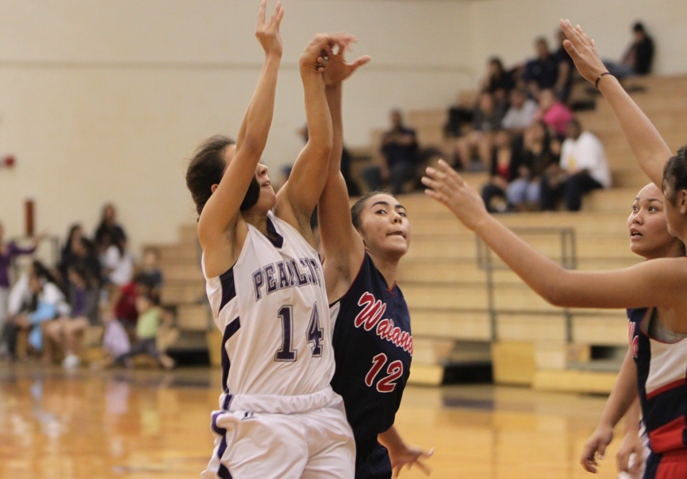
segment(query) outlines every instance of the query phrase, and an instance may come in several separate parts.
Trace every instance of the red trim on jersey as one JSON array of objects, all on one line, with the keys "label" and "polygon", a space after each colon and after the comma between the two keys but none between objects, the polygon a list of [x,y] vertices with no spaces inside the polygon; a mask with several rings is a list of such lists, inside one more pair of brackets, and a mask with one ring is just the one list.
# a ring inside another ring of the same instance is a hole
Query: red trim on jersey
[{"label": "red trim on jersey", "polygon": [[673,451],[684,450],[686,447],[683,440],[683,434],[686,427],[685,417],[681,416],[666,424],[649,432],[649,439],[651,446],[651,450],[656,453],[663,453],[667,451]]},{"label": "red trim on jersey", "polygon": [[667,384],[651,392],[646,394],[647,400],[648,400],[653,398],[660,394],[680,386],[684,385],[686,382],[686,378],[681,378],[677,380]]}]

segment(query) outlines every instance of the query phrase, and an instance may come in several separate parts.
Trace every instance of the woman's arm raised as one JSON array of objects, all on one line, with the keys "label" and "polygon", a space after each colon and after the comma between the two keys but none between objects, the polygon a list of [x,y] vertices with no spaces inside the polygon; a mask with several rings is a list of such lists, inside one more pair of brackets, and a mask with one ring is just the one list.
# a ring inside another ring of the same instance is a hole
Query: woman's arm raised
[{"label": "woman's arm raised", "polygon": [[607,70],[599,56],[593,40],[586,35],[580,26],[573,27],[569,20],[561,20],[560,25],[567,38],[564,42],[565,49],[569,53],[581,75],[590,82],[596,85],[608,102],[613,111],[624,134],[640,166],[645,173],[658,187],[662,188],[663,171],[665,164],[672,155],[672,152],[653,124],[624,89],[618,80],[611,75],[606,74]]},{"label": "woman's arm raised", "polygon": [[[284,11],[279,1],[269,21],[265,20],[266,0],[262,0],[256,30],[256,36],[260,42],[265,53],[265,60],[256,88],[241,125],[233,158],[226,168],[223,177],[203,208],[199,221],[198,234],[204,252],[211,255],[218,245],[225,243],[220,240],[228,234],[231,239],[230,243],[235,243],[235,230],[236,222],[240,216],[240,206],[251,182],[266,143],[272,120],[278,72],[282,54],[282,45],[279,30]],[[232,251],[229,256],[235,256],[236,252]],[[231,257],[230,265],[234,262]]]},{"label": "woman's arm raised", "polygon": [[277,194],[276,214],[296,228],[310,241],[314,243],[310,226],[310,219],[324,187],[328,168],[328,161],[332,147],[332,126],[330,114],[325,94],[325,89],[322,72],[330,39],[329,35],[319,34],[309,44],[302,55],[299,64],[304,91],[308,136],[308,140],[295,162],[288,180]]}]

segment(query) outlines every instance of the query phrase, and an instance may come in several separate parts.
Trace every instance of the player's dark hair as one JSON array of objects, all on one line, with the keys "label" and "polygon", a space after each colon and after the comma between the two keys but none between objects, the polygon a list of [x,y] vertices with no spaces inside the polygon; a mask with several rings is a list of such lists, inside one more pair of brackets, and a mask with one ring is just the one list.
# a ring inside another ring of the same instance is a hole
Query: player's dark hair
[{"label": "player's dark hair", "polygon": [[375,190],[368,193],[361,197],[355,202],[351,208],[351,214],[353,226],[358,230],[362,227],[361,219],[361,215],[366,203],[368,199],[376,195],[381,194],[386,194],[392,196],[394,196],[389,193],[384,191]]},{"label": "player's dark hair", "polygon": [[226,166],[223,156],[224,151],[227,146],[234,144],[233,140],[223,136],[216,135],[207,139],[199,146],[189,164],[186,174],[186,184],[191,194],[197,209],[197,213],[200,215],[204,206],[212,193],[212,185],[220,183]]},{"label": "player's dark hair", "polygon": [[[197,209],[197,213],[200,215],[204,206],[212,194],[212,185],[219,184],[223,176],[226,166],[224,159],[225,148],[236,143],[234,140],[220,135],[216,135],[208,139],[200,145],[190,162],[186,174],[186,183]],[[256,204],[259,198],[260,188],[257,180],[253,177],[240,207],[240,211],[246,211]]]},{"label": "player's dark hair", "polygon": [[670,158],[664,168],[663,180],[664,186],[664,195],[665,193],[665,185],[671,185],[672,198],[665,197],[673,204],[675,204],[678,192],[682,190],[687,190],[687,144],[678,150],[677,154]]}]

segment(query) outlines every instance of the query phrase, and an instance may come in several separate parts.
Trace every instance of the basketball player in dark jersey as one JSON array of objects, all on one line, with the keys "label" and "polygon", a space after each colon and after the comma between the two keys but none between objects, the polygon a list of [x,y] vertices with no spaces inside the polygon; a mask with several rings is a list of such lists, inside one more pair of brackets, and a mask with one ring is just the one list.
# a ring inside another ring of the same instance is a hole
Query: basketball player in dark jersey
[{"label": "basketball player in dark jersey", "polygon": [[339,170],[343,139],[341,96],[342,82],[370,58],[364,57],[349,65],[344,61],[344,48],[335,52],[329,51],[327,64],[323,73],[334,132],[332,153],[328,180],[318,205],[321,240],[324,253],[324,273],[334,326],[333,343],[337,365],[331,387],[344,398],[348,420],[352,427],[356,443],[356,479],[390,478],[394,469],[398,472],[403,466],[416,464],[428,474],[428,469],[419,459],[431,454],[405,445],[393,427],[394,421],[409,374],[413,350],[409,312],[401,290],[396,284],[397,268],[410,243],[410,227],[404,207],[391,195],[375,192],[362,197],[349,212],[349,200],[344,179]]}]

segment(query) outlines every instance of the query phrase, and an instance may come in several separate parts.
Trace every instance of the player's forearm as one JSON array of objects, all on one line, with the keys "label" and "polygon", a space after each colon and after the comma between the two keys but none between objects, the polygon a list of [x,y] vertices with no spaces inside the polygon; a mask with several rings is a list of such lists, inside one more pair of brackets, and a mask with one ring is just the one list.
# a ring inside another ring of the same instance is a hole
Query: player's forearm
[{"label": "player's forearm", "polygon": [[637,398],[638,393],[636,375],[636,368],[633,358],[628,352],[623,362],[614,387],[605,405],[599,422],[609,426],[614,427],[627,412],[632,404]]},{"label": "player's forearm", "polygon": [[340,82],[339,84],[325,87],[325,92],[332,122],[332,148],[329,163],[329,175],[335,175],[340,171],[341,157],[343,150],[343,125],[342,102],[342,86]]},{"label": "player's forearm", "polygon": [[250,156],[259,158],[264,149],[272,122],[276,92],[278,72],[282,56],[271,52],[266,57],[257,85],[241,124],[237,138],[237,150],[244,147],[254,149],[259,154]]},{"label": "player's forearm", "polygon": [[599,80],[598,87],[608,102],[614,112],[618,122],[641,168],[657,186],[662,187],[663,168],[668,159],[672,156],[671,150],[650,120],[623,88],[618,80],[610,75],[605,75]]}]

